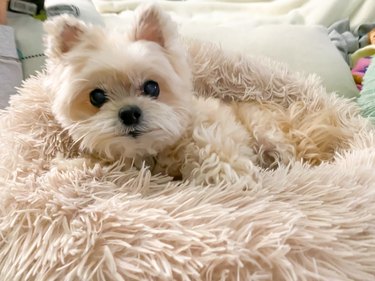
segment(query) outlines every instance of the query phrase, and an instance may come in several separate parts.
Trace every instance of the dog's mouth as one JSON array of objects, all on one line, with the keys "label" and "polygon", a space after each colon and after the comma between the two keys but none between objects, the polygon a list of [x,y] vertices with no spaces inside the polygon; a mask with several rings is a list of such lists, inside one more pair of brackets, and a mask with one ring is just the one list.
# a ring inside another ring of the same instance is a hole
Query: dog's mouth
[{"label": "dog's mouth", "polygon": [[117,131],[117,135],[124,137],[129,138],[135,139],[139,137],[147,132],[145,129],[146,128],[140,128],[140,126],[122,126],[118,132]]},{"label": "dog's mouth", "polygon": [[135,139],[136,138],[140,136],[140,134],[141,136],[143,132],[139,130],[135,129],[132,130],[129,131],[129,133],[128,131],[126,135],[131,137]]}]

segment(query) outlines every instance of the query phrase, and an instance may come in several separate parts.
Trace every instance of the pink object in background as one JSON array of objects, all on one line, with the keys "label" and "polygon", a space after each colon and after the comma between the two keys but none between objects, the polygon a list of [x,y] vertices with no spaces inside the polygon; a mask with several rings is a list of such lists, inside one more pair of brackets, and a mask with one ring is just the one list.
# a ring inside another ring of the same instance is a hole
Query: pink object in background
[{"label": "pink object in background", "polygon": [[360,58],[352,69],[351,71],[356,84],[358,89],[361,90],[362,88],[362,84],[363,78],[371,62],[372,58],[373,57],[362,57],[364,58]]}]

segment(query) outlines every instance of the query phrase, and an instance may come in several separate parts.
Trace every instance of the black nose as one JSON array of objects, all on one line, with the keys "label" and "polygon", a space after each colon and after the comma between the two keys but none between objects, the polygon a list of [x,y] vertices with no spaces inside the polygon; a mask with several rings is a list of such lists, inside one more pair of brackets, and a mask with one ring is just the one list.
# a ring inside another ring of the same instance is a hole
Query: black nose
[{"label": "black nose", "polygon": [[142,115],[142,113],[141,109],[137,106],[128,106],[121,108],[121,110],[119,112],[119,116],[123,123],[127,126],[135,125],[139,124],[140,119]]}]

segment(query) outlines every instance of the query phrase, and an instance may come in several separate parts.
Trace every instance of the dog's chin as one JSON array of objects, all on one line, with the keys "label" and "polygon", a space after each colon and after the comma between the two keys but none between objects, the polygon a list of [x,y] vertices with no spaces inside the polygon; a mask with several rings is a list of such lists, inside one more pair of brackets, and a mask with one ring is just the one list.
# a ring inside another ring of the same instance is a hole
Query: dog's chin
[{"label": "dog's chin", "polygon": [[155,155],[177,142],[179,138],[178,136],[166,136],[165,132],[159,131],[154,131],[150,132],[140,131],[134,130],[120,137],[113,138],[106,143],[103,143],[94,148],[103,157],[110,160],[114,160],[124,158],[139,158],[151,156]]},{"label": "dog's chin", "polygon": [[81,149],[91,154],[95,154],[104,160],[115,161],[126,158],[141,158],[155,155],[178,142],[183,133],[182,128],[173,130],[164,130],[160,128],[128,128],[120,131],[109,127],[108,130],[104,130],[93,124],[81,124],[78,126],[71,126],[69,131],[74,141],[78,142]]}]

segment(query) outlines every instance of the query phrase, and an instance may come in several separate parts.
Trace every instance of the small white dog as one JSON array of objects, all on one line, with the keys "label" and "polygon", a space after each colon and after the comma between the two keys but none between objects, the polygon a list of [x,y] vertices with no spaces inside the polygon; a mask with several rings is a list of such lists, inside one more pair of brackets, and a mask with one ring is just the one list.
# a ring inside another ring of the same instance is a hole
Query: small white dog
[{"label": "small white dog", "polygon": [[87,25],[71,17],[62,16],[47,23],[48,91],[52,93],[53,113],[62,126],[88,155],[108,161],[129,158],[144,160],[151,157],[155,160],[151,168],[155,173],[160,172],[179,178],[193,180],[197,183],[208,184],[246,180],[249,186],[258,182],[258,168],[273,168],[279,165],[301,160],[313,164],[332,159],[338,141],[346,137],[344,131],[336,126],[337,120],[326,111],[302,113],[303,118],[297,122],[289,118],[293,109],[305,110],[303,106],[284,107],[274,102],[226,103],[217,99],[195,97],[192,81],[192,73],[189,63],[189,55],[179,39],[176,26],[164,12],[152,5],[137,9],[135,23],[126,34]]}]

